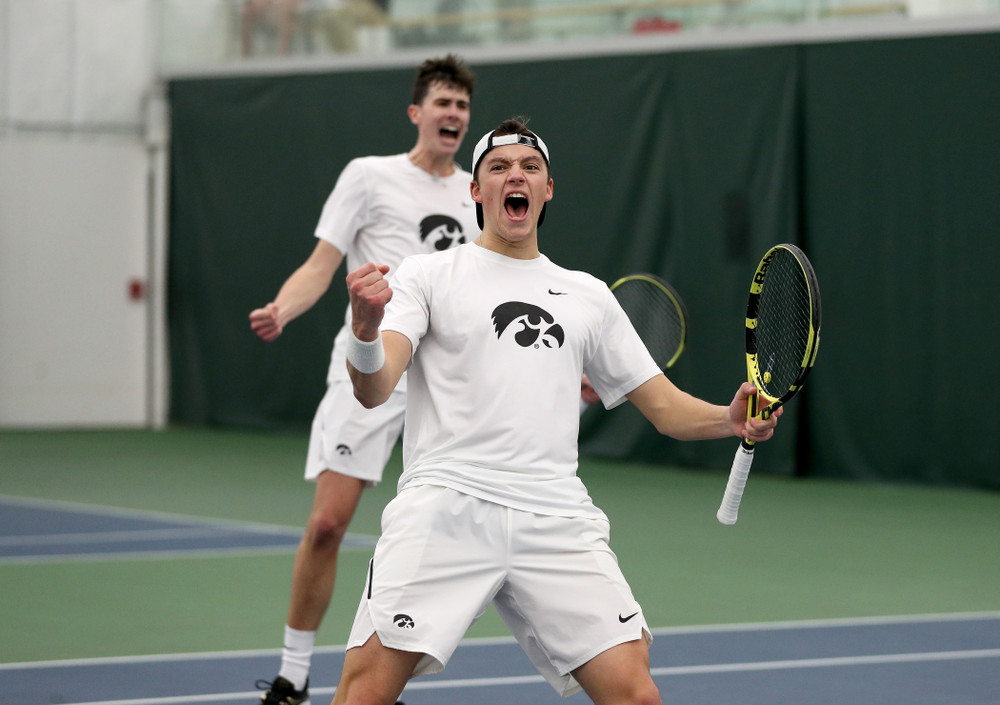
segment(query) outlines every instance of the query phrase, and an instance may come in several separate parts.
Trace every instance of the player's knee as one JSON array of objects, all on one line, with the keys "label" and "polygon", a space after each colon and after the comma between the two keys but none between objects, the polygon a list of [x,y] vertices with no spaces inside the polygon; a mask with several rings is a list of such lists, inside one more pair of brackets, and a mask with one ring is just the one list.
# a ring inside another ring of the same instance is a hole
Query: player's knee
[{"label": "player's knee", "polygon": [[662,700],[658,689],[651,680],[639,686],[636,691],[632,702],[636,705],[662,705]]},{"label": "player's knee", "polygon": [[338,549],[347,531],[349,523],[336,517],[313,516],[307,530],[307,538],[311,546],[317,550],[333,551]]},{"label": "player's knee", "polygon": [[337,689],[333,705],[383,705],[396,702],[395,695],[383,686],[375,682],[370,678],[361,677],[354,679],[342,679]]},{"label": "player's knee", "polygon": [[662,700],[659,691],[651,677],[646,678],[639,678],[629,681],[627,687],[627,693],[623,693],[619,701],[630,703],[630,705],[662,705]]},{"label": "player's knee", "polygon": [[[385,701],[376,694],[356,688],[346,692],[345,696],[339,700],[334,699],[334,705],[382,705]],[[340,686],[338,686],[338,695],[339,691]]]}]

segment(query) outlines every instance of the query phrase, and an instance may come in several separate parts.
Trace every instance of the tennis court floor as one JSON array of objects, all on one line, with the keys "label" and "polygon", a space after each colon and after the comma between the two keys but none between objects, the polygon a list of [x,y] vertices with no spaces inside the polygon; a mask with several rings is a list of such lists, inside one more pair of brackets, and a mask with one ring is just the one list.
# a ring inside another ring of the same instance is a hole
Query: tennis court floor
[{"label": "tennis court floor", "polygon": [[[1000,696],[1000,555],[997,550],[1000,500],[996,493],[855,483],[803,482],[757,475],[737,527],[721,527],[713,520],[725,474],[588,460],[581,473],[612,521],[612,543],[654,630],[652,672],[667,705],[998,705]],[[299,479],[305,439],[247,434],[172,431],[168,434],[128,433],[0,434],[0,705],[154,705],[259,703],[255,682],[276,675],[292,559],[311,500],[311,486]],[[490,611],[471,630],[443,674],[412,680],[402,696],[406,705],[586,703],[583,693],[563,701],[542,679]],[[313,705],[329,703],[339,676],[343,647],[384,505],[400,468],[396,457],[382,485],[366,494],[338,565],[338,586],[314,656],[311,689]]]},{"label": "tennis court floor", "polygon": [[[851,620],[657,630],[652,651],[652,671],[665,703],[736,705],[792,704],[803,705],[996,705],[1000,691],[1000,613],[864,620]],[[21,705],[73,704],[80,705],[179,705],[210,702],[224,705],[251,704],[260,698],[253,681],[275,669],[277,651],[120,658],[0,665],[0,689],[5,703]],[[541,705],[590,701],[582,693],[563,700],[544,682],[511,639],[466,640],[442,674],[412,680],[402,696],[407,705],[507,705],[521,703]],[[314,658],[311,698],[314,705],[330,702],[342,662],[342,648],[324,648]]]}]

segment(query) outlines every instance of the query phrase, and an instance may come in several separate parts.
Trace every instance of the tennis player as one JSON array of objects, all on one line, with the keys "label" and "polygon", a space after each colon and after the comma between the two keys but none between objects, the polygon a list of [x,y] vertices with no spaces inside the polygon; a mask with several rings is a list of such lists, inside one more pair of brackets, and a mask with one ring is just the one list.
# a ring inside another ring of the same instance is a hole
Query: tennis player
[{"label": "tennis player", "polygon": [[649,671],[650,630],[609,545],[609,523],[576,474],[581,374],[586,374],[608,409],[629,400],[663,433],[680,439],[743,438],[764,441],[773,435],[776,419],[747,421],[746,408],[753,386],[744,382],[728,406],[711,405],[678,389],[660,372],[605,283],[588,274],[562,269],[538,251],[538,228],[554,190],[546,144],[519,120],[509,120],[484,136],[474,149],[471,194],[484,226],[479,239],[446,252],[407,258],[389,283],[385,263],[365,263],[346,277],[354,316],[346,356],[357,399],[372,409],[388,401],[405,369],[409,372],[403,471],[397,496],[384,508],[382,528],[352,631],[334,705],[386,705],[392,703],[412,676],[442,671],[467,630],[491,602],[541,674],[563,697],[583,689],[597,704],[662,702]]},{"label": "tennis player", "polygon": [[[452,55],[426,61],[418,68],[407,116],[417,130],[416,143],[408,153],[358,158],[348,162],[324,206],[315,233],[318,239],[310,258],[285,281],[274,301],[250,313],[251,328],[265,341],[276,339],[289,322],[310,309],[328,289],[335,273],[346,255],[348,270],[370,260],[388,263],[395,268],[406,255],[441,250],[474,239],[480,231],[469,191],[470,174],[454,163],[454,157],[467,133],[475,75],[458,57]],[[313,420],[304,478],[316,483],[314,502],[295,560],[280,671],[274,682],[259,681],[265,705],[299,705],[308,701],[308,676],[318,628],[330,602],[335,582],[338,550],[365,487],[376,484],[402,431],[406,384],[404,379],[379,409],[366,411],[354,398],[345,363],[345,342],[350,334],[350,308],[335,340],[327,379],[328,387]]]}]

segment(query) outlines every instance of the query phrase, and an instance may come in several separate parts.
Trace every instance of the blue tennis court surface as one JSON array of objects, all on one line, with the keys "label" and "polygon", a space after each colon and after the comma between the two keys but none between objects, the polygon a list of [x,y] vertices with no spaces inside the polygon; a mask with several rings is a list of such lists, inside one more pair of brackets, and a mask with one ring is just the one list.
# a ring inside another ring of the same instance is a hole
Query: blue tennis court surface
[{"label": "blue tennis court surface", "polygon": [[[156,556],[285,551],[294,551],[301,537],[301,529],[245,522],[233,522],[63,502],[8,497],[0,497],[0,563],[85,560],[92,559],[106,560]],[[375,545],[373,537],[350,535],[344,540],[347,546]]]},{"label": "blue tennis court surface", "polygon": [[[970,614],[656,630],[652,652],[652,671],[666,704],[758,705],[996,705],[1000,696],[1000,613]],[[223,705],[250,704],[260,697],[253,687],[255,680],[276,669],[278,651],[180,655],[0,665],[0,690],[6,702],[27,705],[58,703],[77,705],[176,705],[211,702]],[[402,695],[406,705],[509,705],[516,702],[539,705],[589,701],[582,693],[563,700],[543,681],[511,638],[464,641],[443,674],[413,680]],[[341,648],[324,648],[315,654],[311,690],[313,705],[330,701],[343,659]]]}]

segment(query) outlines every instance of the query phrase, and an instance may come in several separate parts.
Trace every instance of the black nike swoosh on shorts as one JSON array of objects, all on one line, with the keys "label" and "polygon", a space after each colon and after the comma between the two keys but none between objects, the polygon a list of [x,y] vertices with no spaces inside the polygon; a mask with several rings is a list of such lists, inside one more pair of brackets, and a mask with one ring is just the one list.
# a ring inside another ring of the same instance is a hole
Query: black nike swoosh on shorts
[{"label": "black nike swoosh on shorts", "polygon": [[621,623],[626,623],[638,614],[639,614],[639,612],[635,612],[630,615],[624,617],[620,614],[618,618]]}]

